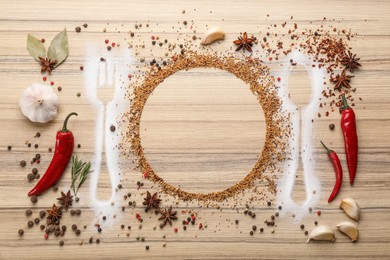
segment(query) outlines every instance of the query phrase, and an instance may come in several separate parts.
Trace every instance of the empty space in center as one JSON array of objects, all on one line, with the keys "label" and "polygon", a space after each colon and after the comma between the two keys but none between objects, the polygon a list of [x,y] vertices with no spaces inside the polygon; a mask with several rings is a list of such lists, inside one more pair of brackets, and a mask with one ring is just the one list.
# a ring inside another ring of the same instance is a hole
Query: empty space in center
[{"label": "empty space in center", "polygon": [[249,85],[228,72],[211,68],[201,68],[185,71],[180,71],[169,77],[157,87],[149,98],[144,108],[141,120],[141,141],[146,157],[154,171],[168,183],[187,192],[206,193],[219,191],[229,188],[243,179],[253,168],[262,152],[266,134],[266,124],[262,108],[257,98],[249,89]]}]

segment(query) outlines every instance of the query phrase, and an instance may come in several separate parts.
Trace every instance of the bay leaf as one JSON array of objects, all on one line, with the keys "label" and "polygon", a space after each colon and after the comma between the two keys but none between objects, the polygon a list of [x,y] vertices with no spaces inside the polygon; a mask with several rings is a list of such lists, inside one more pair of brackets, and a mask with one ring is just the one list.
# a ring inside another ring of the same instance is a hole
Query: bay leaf
[{"label": "bay leaf", "polygon": [[41,40],[36,38],[30,34],[28,34],[27,41],[27,49],[30,54],[35,60],[39,62],[39,57],[44,58],[46,57],[46,50]]},{"label": "bay leaf", "polygon": [[47,57],[53,60],[55,60],[58,62],[53,66],[56,67],[59,65],[65,60],[68,55],[69,51],[68,38],[67,39],[66,27],[65,29],[56,35],[52,41],[50,45],[48,50]]}]

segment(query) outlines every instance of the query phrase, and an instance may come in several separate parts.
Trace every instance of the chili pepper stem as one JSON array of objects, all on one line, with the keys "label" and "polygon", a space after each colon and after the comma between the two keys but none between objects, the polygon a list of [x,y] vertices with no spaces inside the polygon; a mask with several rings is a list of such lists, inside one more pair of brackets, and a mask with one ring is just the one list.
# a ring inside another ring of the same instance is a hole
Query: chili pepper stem
[{"label": "chili pepper stem", "polygon": [[69,119],[72,115],[78,116],[78,114],[74,112],[73,112],[69,114],[68,114],[64,121],[63,126],[61,131],[63,132],[67,132],[68,131],[67,127],[67,123]]},{"label": "chili pepper stem", "polygon": [[342,106],[341,110],[345,110],[349,108],[348,102],[347,101],[345,97],[345,95],[343,95],[342,98],[343,104],[343,108]]},{"label": "chili pepper stem", "polygon": [[331,150],[321,141],[320,141],[323,146],[326,150],[328,155],[333,151]]}]

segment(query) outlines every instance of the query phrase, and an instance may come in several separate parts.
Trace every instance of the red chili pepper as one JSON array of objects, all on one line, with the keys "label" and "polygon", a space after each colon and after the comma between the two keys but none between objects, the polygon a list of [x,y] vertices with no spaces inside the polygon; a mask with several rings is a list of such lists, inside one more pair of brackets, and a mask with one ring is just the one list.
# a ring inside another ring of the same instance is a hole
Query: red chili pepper
[{"label": "red chili pepper", "polygon": [[67,123],[69,118],[73,115],[77,115],[77,113],[71,112],[65,119],[62,130],[57,132],[56,139],[56,144],[54,154],[51,162],[43,177],[41,179],[36,185],[28,194],[28,196],[37,195],[41,194],[55,184],[59,180],[69,161],[73,152],[74,144],[74,137],[71,131],[67,130]]},{"label": "red chili pepper", "polygon": [[340,161],[336,152],[327,148],[321,140],[321,143],[326,150],[329,158],[331,161],[333,165],[336,176],[336,181],[333,190],[328,199],[328,203],[329,203],[335,198],[339,191],[341,187],[342,182],[342,178],[343,174],[342,167]]},{"label": "red chili pepper", "polygon": [[341,121],[341,126],[344,137],[345,150],[346,154],[348,169],[349,169],[350,183],[352,186],[354,181],[356,173],[358,157],[358,139],[357,135],[356,126],[355,114],[352,108],[349,107],[346,99],[344,95],[342,97],[343,103]]}]

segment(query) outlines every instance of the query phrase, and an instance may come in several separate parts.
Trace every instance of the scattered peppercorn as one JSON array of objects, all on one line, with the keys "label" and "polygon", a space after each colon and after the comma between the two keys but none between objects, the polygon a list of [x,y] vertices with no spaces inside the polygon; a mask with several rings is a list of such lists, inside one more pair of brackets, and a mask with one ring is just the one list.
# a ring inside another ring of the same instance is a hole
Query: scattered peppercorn
[{"label": "scattered peppercorn", "polygon": [[20,162],[20,166],[23,167],[27,166],[26,165],[26,161],[25,160],[21,160]]},{"label": "scattered peppercorn", "polygon": [[8,151],[11,151],[12,150],[12,146],[8,145],[10,146],[7,146]]},{"label": "scattered peppercorn", "polygon": [[40,217],[43,218],[46,216],[46,211],[42,210],[39,212]]},{"label": "scattered peppercorn", "polygon": [[261,233],[265,230],[263,228],[260,228],[260,233]]},{"label": "scattered peppercorn", "polygon": [[34,222],[30,220],[31,221],[28,221],[27,225],[29,225],[27,226],[31,228],[34,224]]},{"label": "scattered peppercorn", "polygon": [[250,231],[250,235],[253,236],[254,232],[252,231]]},{"label": "scattered peppercorn", "polygon": [[88,26],[87,22],[86,24],[85,22],[83,25],[84,28],[87,28]]},{"label": "scattered peppercorn", "polygon": [[239,222],[239,220],[235,220],[235,224],[238,224]]},{"label": "scattered peppercorn", "polygon": [[317,226],[318,225],[318,221],[316,221],[313,223]]},{"label": "scattered peppercorn", "polygon": [[308,235],[308,231],[306,231],[303,233],[307,236]]},{"label": "scattered peppercorn", "polygon": [[100,243],[100,239],[96,239],[96,243],[99,244]]},{"label": "scattered peppercorn", "polygon": [[149,246],[144,247],[147,249],[145,250],[149,250]]},{"label": "scattered peppercorn", "polygon": [[31,202],[34,203],[34,204],[38,202],[38,197],[35,195],[34,195],[30,197]]},{"label": "scattered peppercorn", "polygon": [[26,216],[31,216],[32,212],[32,210],[31,209],[27,209],[26,212]]},{"label": "scattered peppercorn", "polygon": [[303,231],[304,228],[304,225],[302,224],[301,223],[300,227]]},{"label": "scattered peppercorn", "polygon": [[62,240],[60,240],[59,243],[60,246],[63,246],[64,245],[64,241]]},{"label": "scattered peppercorn", "polygon": [[77,33],[81,32],[81,28],[80,27],[76,27],[75,30]]},{"label": "scattered peppercorn", "polygon": [[37,168],[34,168],[33,167],[32,172],[34,175],[38,173],[38,169]]},{"label": "scattered peppercorn", "polygon": [[24,230],[23,229],[19,229],[18,232],[18,233],[21,237],[24,233]]},{"label": "scattered peppercorn", "polygon": [[27,178],[29,181],[33,181],[31,180],[35,179],[35,177],[32,173],[28,173],[30,174],[27,174]]},{"label": "scattered peppercorn", "polygon": [[75,232],[78,237],[81,233],[81,230],[80,229],[76,229]]},{"label": "scattered peppercorn", "polygon": [[335,125],[333,123],[329,125],[329,129],[332,130],[336,129],[335,128]]},{"label": "scattered peppercorn", "polygon": [[271,202],[269,200],[267,203],[268,206],[271,206]]}]

